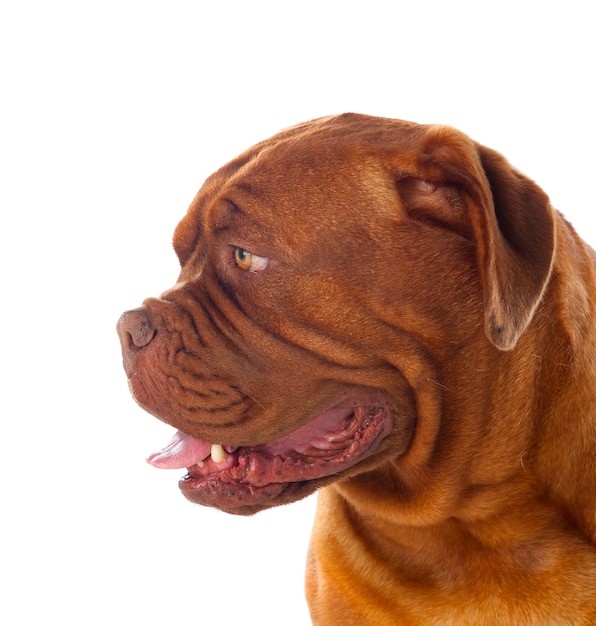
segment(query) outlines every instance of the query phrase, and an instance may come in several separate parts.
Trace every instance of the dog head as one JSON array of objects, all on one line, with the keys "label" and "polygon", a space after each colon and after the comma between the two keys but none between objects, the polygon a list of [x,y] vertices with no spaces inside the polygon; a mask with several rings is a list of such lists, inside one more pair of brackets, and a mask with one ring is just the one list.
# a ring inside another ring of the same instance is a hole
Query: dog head
[{"label": "dog head", "polygon": [[158,467],[188,467],[188,473],[180,483],[184,494],[192,501],[243,514],[302,498],[320,486],[380,469],[387,463],[398,464],[406,475],[431,459],[441,423],[444,372],[480,355],[513,349],[537,308],[550,275],[554,246],[554,220],[545,194],[510,167],[500,155],[479,146],[454,129],[350,114],[308,122],[285,131],[251,149],[216,172],[205,183],[174,233],[174,247],[182,268],[175,286],[122,316],[118,325],[125,366],[133,396],[147,411],[179,429],[171,444],[149,460]]}]

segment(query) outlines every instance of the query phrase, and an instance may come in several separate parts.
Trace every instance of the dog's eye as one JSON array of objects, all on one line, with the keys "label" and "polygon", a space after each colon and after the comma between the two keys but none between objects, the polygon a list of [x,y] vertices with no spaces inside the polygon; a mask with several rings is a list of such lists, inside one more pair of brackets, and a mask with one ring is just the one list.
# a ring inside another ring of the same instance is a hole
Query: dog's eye
[{"label": "dog's eye", "polygon": [[237,266],[239,268],[246,271],[256,272],[264,269],[268,266],[269,259],[265,257],[262,257],[247,251],[244,249],[238,247],[234,249],[234,259]]}]

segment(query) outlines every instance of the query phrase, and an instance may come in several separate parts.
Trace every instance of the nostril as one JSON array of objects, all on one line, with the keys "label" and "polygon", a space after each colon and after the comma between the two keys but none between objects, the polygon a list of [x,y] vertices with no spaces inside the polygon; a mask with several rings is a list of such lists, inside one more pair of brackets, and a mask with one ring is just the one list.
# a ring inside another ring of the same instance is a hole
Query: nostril
[{"label": "nostril", "polygon": [[141,348],[149,344],[155,335],[156,331],[146,310],[147,309],[139,308],[124,313],[120,318],[117,324],[117,330],[123,348],[130,349],[134,347]]}]

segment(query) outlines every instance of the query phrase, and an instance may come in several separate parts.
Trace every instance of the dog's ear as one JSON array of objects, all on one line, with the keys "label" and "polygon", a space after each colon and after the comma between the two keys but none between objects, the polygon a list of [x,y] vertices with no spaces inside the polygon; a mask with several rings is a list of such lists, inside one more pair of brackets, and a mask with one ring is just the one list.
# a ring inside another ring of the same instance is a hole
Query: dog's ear
[{"label": "dog's ear", "polygon": [[430,221],[436,221],[472,239],[475,245],[480,278],[484,293],[486,335],[497,348],[504,350],[512,349],[530,321],[541,299],[550,276],[555,246],[555,230],[554,213],[547,196],[536,184],[516,171],[500,154],[477,144],[458,131],[444,126],[431,126],[424,139],[424,145],[418,153],[414,177],[411,172],[398,182],[398,190],[406,209]]},{"label": "dog's ear", "polygon": [[512,348],[532,317],[541,299],[549,279],[553,263],[555,246],[555,216],[547,196],[535,183],[514,170],[501,155],[489,149],[478,145],[478,153],[492,196],[492,204],[479,210],[490,211],[492,206],[496,220],[496,227],[485,234],[476,232],[476,240],[485,239],[482,243],[487,249],[484,266],[481,271],[484,275],[484,279],[487,332],[497,347],[504,349]]}]

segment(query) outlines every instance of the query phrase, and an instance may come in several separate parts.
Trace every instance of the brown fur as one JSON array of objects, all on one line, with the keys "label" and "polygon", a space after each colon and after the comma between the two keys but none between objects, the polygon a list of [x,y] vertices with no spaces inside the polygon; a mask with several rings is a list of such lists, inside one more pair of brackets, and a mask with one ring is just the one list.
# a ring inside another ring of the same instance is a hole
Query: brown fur
[{"label": "brown fur", "polygon": [[[396,416],[393,430],[372,456],[337,476],[300,486],[299,490],[272,500],[268,506],[291,501],[321,486],[307,567],[307,595],[314,624],[424,624],[467,625],[596,624],[596,395],[595,257],[536,185],[511,167],[502,156],[477,144],[455,129],[347,114],[298,125],[256,146],[209,178],[175,232],[174,244],[182,266],[178,284],[160,298],[147,301],[139,319],[149,321],[151,331],[131,330],[135,312],[120,324],[125,362],[137,400],[150,411],[195,438],[250,447],[294,432],[348,386],[382,389],[390,398]],[[271,259],[267,275],[232,274],[226,259],[231,244]],[[132,348],[127,332],[144,337]],[[262,506],[233,512],[253,513]]]}]

